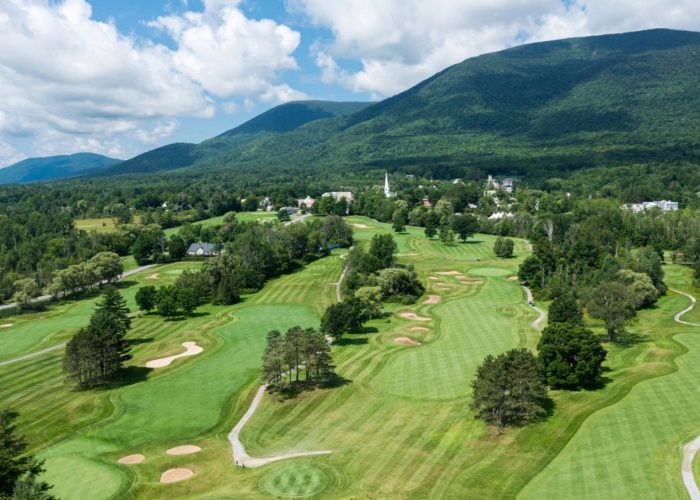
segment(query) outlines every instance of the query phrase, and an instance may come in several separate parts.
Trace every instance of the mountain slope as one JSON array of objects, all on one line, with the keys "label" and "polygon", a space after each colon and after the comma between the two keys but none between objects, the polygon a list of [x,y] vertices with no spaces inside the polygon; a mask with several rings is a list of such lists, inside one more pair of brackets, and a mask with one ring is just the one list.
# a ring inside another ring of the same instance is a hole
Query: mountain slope
[{"label": "mountain slope", "polygon": [[70,177],[92,173],[122,162],[119,160],[92,153],[78,153],[76,154],[26,159],[5,168],[0,169],[0,184],[37,182]]},{"label": "mountain slope", "polygon": [[604,165],[685,160],[700,163],[700,37],[698,33],[658,29],[631,33],[570,39],[526,45],[469,59],[441,72],[402,93],[349,115],[313,120],[290,131],[271,134],[243,134],[245,141],[224,135],[197,146],[199,156],[187,171],[208,171],[213,169],[270,168],[330,168],[364,166],[389,168],[410,167],[435,174],[441,171],[490,170],[551,177],[578,168]]}]

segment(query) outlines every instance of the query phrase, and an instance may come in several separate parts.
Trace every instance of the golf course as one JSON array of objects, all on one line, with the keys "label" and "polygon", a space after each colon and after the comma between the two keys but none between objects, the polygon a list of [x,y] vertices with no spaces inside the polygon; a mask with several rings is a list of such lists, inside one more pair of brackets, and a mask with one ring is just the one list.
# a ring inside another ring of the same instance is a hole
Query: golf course
[{"label": "golf course", "polygon": [[[99,296],[55,302],[44,311],[0,317],[0,399],[22,415],[18,421],[33,453],[46,462],[43,479],[54,486],[51,493],[62,499],[300,497],[337,498],[688,498],[681,474],[684,446],[700,434],[700,326],[700,309],[689,309],[678,323],[673,316],[692,305],[689,297],[671,290],[640,315],[614,343],[606,342],[605,385],[596,391],[552,391],[553,407],[548,418],[529,427],[499,431],[474,418],[469,407],[473,375],[486,356],[519,347],[535,350],[540,337],[539,315],[517,278],[518,266],[530,253],[528,241],[516,239],[513,259],[494,256],[495,236],[478,234],[464,242],[448,246],[410,226],[397,235],[390,226],[366,217],[350,216],[356,246],[367,246],[374,235],[392,233],[397,244],[399,264],[413,265],[426,292],[415,304],[384,303],[384,314],[331,346],[338,383],[283,399],[265,392],[259,399],[261,359],[269,330],[318,327],[325,308],[337,301],[336,285],[343,272],[346,249],[338,249],[290,274],[268,281],[263,288],[232,306],[206,304],[190,318],[167,320],[154,314],[134,314],[129,337],[133,357],[127,362],[125,380],[116,387],[75,392],[64,380],[61,348],[5,365],[1,363],[63,343],[88,322]],[[139,286],[172,284],[183,271],[201,267],[201,260],[158,265],[118,283],[132,311]],[[269,457],[298,452],[329,451],[323,454],[278,460],[258,467],[235,466],[229,435],[256,401],[237,436],[250,457]],[[665,264],[667,287],[695,296],[691,269],[677,264]],[[586,318],[586,325],[602,337],[606,333],[602,321]],[[697,458],[693,466],[696,479],[700,470]]]}]

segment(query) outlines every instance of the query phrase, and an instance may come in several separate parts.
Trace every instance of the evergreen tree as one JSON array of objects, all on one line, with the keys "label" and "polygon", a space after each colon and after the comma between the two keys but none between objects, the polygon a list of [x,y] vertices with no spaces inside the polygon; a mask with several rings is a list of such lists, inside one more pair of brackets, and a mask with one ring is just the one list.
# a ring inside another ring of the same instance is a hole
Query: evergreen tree
[{"label": "evergreen tree", "polygon": [[548,320],[549,324],[560,323],[569,323],[575,325],[583,325],[583,314],[576,298],[573,292],[565,292],[554,298],[548,309]]},{"label": "evergreen tree", "polygon": [[114,286],[106,286],[102,294],[102,300],[97,305],[97,311],[104,311],[114,316],[123,331],[124,335],[128,331],[131,325],[131,319],[128,317],[130,312],[127,306],[127,302]]},{"label": "evergreen tree", "polygon": [[472,384],[473,398],[470,408],[476,412],[476,417],[500,427],[507,426],[519,426],[533,422],[546,416],[546,407],[549,403],[545,382],[539,371],[536,358],[527,349],[514,349],[495,357],[490,354],[477,369],[476,376]]}]

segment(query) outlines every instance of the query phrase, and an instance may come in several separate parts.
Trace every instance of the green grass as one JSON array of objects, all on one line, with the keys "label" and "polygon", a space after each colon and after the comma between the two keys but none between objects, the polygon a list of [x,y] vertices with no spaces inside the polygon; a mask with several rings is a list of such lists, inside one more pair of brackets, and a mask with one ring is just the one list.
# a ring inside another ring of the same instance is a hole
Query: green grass
[{"label": "green grass", "polygon": [[[245,411],[258,383],[258,372],[266,331],[298,324],[315,326],[325,307],[334,301],[334,284],[342,270],[341,250],[295,273],[272,280],[260,291],[234,307],[206,306],[196,318],[172,322],[150,315],[136,319],[130,337],[135,340],[133,366],[143,366],[147,360],[179,352],[181,341],[195,340],[206,349],[200,355],[176,361],[171,367],[142,374],[126,386],[108,391],[71,392],[63,384],[60,351],[0,369],[0,400],[23,413],[19,424],[36,452],[47,461],[47,476],[61,498],[137,497],[142,498],[314,497],[511,498],[518,496],[545,498],[600,497],[683,498],[680,470],[681,446],[700,433],[697,381],[700,377],[700,338],[694,328],[673,323],[673,314],[686,306],[689,300],[674,293],[662,298],[656,308],[644,311],[619,344],[608,344],[607,386],[599,391],[553,392],[555,411],[548,420],[528,428],[498,433],[474,420],[469,410],[469,385],[475,368],[486,355],[518,346],[534,348],[539,335],[529,324],[536,318],[517,282],[509,279],[526,253],[526,243],[517,239],[514,259],[496,259],[492,253],[493,238],[479,235],[476,242],[446,247],[437,241],[427,241],[418,227],[400,237],[400,263],[413,263],[428,293],[441,296],[439,304],[386,305],[387,316],[369,322],[364,333],[350,335],[332,350],[337,372],[343,381],[336,387],[303,392],[296,399],[283,401],[267,395],[241,435],[250,454],[261,456],[294,450],[334,450],[331,455],[280,462],[257,469],[234,468],[226,435]],[[0,352],[33,336],[23,350],[62,337],[52,327],[65,321],[65,333],[89,313],[91,301],[62,304],[44,316],[9,318],[37,325],[36,332],[19,324],[0,333]],[[170,283],[193,262],[164,266],[136,275],[124,291],[130,301],[139,285]],[[196,479],[166,486],[158,483],[159,474],[171,467],[191,467]],[[690,291],[690,270],[677,266],[666,266],[668,283]],[[391,228],[366,218],[352,217],[351,221],[373,227],[355,230],[360,242]],[[165,449],[187,443],[201,445],[201,454],[170,458]],[[117,466],[118,457],[136,452],[146,454],[146,462],[133,466]],[[432,318],[427,322],[409,321],[399,316],[409,310]],[[422,343],[418,348],[395,344],[396,336],[407,336]],[[475,280],[466,285],[444,271],[458,271]],[[591,323],[596,332],[604,333],[600,323]],[[425,332],[410,331],[416,325],[427,327]]]},{"label": "green grass", "polygon": [[114,218],[104,217],[106,218],[96,218],[76,219],[75,222],[76,228],[82,230],[89,232],[94,230],[100,233],[111,232],[116,229],[115,220]]},{"label": "green grass", "polygon": [[[252,222],[257,221],[264,222],[277,220],[277,212],[265,212],[259,211],[257,212],[240,212],[236,213],[236,217],[239,222]],[[222,226],[224,215],[193,222],[193,224],[200,225],[203,227]],[[164,232],[167,237],[177,234],[180,228],[178,227],[174,227],[165,230]]]}]

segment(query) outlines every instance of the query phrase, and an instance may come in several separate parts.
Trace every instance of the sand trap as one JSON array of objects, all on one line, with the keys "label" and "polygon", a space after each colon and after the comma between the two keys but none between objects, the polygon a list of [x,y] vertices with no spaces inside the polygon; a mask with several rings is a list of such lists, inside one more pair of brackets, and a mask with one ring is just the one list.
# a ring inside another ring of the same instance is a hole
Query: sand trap
[{"label": "sand trap", "polygon": [[8,328],[13,326],[13,324],[7,323],[8,324],[4,324],[0,325],[0,328]]},{"label": "sand trap", "polygon": [[169,455],[177,456],[182,455],[186,455],[196,453],[201,451],[201,447],[194,445],[184,445],[176,447],[167,450],[166,453]]},{"label": "sand trap", "polygon": [[440,302],[440,296],[436,295],[429,295],[427,299],[422,303],[426,305],[431,304],[436,304]]},{"label": "sand trap", "polygon": [[145,279],[154,280],[158,280],[159,278],[159,274],[157,273],[155,273],[150,275]]},{"label": "sand trap", "polygon": [[197,345],[196,342],[185,342],[181,344],[187,350],[183,353],[167,357],[149,361],[145,364],[147,368],[160,368],[169,366],[173,361],[179,358],[183,357],[192,356],[203,352],[203,348]]},{"label": "sand trap", "polygon": [[393,339],[395,343],[406,346],[420,346],[421,344],[409,338],[405,337],[397,337]]},{"label": "sand trap", "polygon": [[160,483],[166,484],[185,480],[190,478],[195,474],[190,469],[184,468],[173,468],[175,469],[170,469],[163,473],[160,478]]},{"label": "sand trap", "polygon": [[403,312],[405,313],[400,313],[400,317],[411,320],[418,321],[430,321],[431,319],[432,318],[419,316],[412,312]]},{"label": "sand trap", "polygon": [[519,280],[518,276],[511,276],[507,278],[507,281],[517,281]]},{"label": "sand trap", "polygon": [[145,456],[141,454],[134,454],[126,456],[118,460],[118,463],[123,464],[129,465],[142,463],[145,459]]},{"label": "sand trap", "polygon": [[448,291],[451,289],[448,287],[436,287],[436,290],[439,291]]},{"label": "sand trap", "polygon": [[440,275],[449,276],[462,276],[462,273],[457,271],[447,271],[443,272],[437,272],[436,274]]},{"label": "sand trap", "polygon": [[421,326],[415,326],[409,329],[412,332],[425,332],[429,331],[429,329]]},{"label": "sand trap", "polygon": [[365,224],[359,223],[353,223],[352,226],[357,228],[364,229],[369,229],[372,227]]},{"label": "sand trap", "polygon": [[432,276],[430,276],[429,279],[434,280],[440,280],[440,278]]}]

